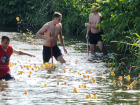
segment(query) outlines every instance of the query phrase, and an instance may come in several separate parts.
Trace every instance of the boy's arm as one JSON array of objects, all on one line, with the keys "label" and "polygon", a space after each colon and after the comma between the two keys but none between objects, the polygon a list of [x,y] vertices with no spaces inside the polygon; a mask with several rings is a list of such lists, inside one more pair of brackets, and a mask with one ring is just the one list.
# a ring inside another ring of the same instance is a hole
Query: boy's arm
[{"label": "boy's arm", "polygon": [[36,57],[35,56],[21,51],[16,51],[18,50],[13,49],[13,53],[20,55],[27,55],[32,57]]}]

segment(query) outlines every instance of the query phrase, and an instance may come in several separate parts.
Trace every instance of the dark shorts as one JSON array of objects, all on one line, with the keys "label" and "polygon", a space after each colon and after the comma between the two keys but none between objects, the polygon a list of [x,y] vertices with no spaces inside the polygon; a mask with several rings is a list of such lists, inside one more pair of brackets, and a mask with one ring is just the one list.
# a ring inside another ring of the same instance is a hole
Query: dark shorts
[{"label": "dark shorts", "polygon": [[[43,62],[46,63],[44,62],[49,62],[49,60],[51,57],[51,47],[43,46]],[[53,47],[52,48],[53,56],[54,56],[57,61],[57,58],[61,55],[62,55],[61,51],[58,47],[57,45]]]},{"label": "dark shorts", "polygon": [[90,44],[97,44],[99,42],[97,41],[102,41],[102,36],[100,36],[104,33],[102,32],[96,33],[96,34],[91,32],[91,30],[88,35],[89,35],[89,40]]},{"label": "dark shorts", "polygon": [[9,74],[11,73],[8,73],[8,74],[1,78],[0,79],[1,80],[6,80],[6,81],[10,80],[14,80],[16,79]]}]

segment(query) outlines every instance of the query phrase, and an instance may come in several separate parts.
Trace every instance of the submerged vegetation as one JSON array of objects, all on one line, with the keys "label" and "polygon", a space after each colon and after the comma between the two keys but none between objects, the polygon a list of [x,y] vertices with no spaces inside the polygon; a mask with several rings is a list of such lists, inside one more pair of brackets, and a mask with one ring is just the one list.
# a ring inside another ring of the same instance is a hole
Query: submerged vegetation
[{"label": "submerged vegetation", "polygon": [[121,54],[120,58],[114,54],[114,58],[108,61],[106,61],[111,63],[111,67],[116,68],[116,71],[123,74],[126,73],[128,74],[133,72],[135,73],[139,73],[140,71],[140,16],[140,12],[139,14],[140,6],[140,1],[138,0],[83,0],[38,0],[40,1],[34,0],[12,0],[5,2],[6,1],[1,1],[0,12],[1,16],[0,20],[1,24],[1,26],[9,26],[9,25],[13,26],[17,26],[19,31],[22,32],[35,32],[46,22],[51,20],[52,18],[52,14],[56,11],[62,13],[63,17],[62,24],[63,22],[63,32],[67,37],[68,35],[75,36],[82,36],[84,37],[86,33],[86,29],[84,25],[84,23],[88,22],[88,16],[91,12],[91,6],[93,2],[96,2],[100,4],[100,6],[99,10],[103,16],[103,19],[101,23],[98,27],[103,29],[105,34],[104,33],[103,40],[106,42],[110,45],[115,44],[116,51],[114,52],[109,51],[111,52],[109,53],[116,53]]}]

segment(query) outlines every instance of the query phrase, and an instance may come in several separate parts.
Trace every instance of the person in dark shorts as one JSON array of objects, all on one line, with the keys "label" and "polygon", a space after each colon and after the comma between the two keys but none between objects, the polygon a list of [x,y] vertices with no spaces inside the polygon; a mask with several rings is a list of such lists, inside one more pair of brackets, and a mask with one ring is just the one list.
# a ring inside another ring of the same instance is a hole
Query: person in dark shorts
[{"label": "person in dark shorts", "polygon": [[91,11],[92,11],[92,14],[89,15],[89,23],[85,23],[85,27],[87,27],[87,29],[86,38],[89,39],[90,44],[91,56],[90,55],[89,60],[94,60],[92,59],[96,58],[95,50],[96,46],[97,43],[99,48],[102,52],[103,54],[103,57],[107,56],[107,52],[104,47],[104,45],[102,39],[103,31],[98,28],[98,24],[100,24],[102,19],[102,15],[101,14],[98,10],[99,6],[97,3],[93,3]]},{"label": "person in dark shorts", "polygon": [[89,40],[90,44],[97,44],[99,42],[97,41],[102,41],[102,36],[100,35],[103,35],[103,32],[95,33],[95,34],[90,31],[88,35],[89,35]]},{"label": "person in dark shorts", "polygon": [[[53,15],[52,21],[50,21],[43,25],[43,26],[36,34],[36,36],[40,38],[40,39],[44,39],[43,50],[43,61],[44,63],[49,62],[50,58],[54,56],[56,60],[60,62],[60,63],[64,63],[66,62],[62,55],[60,50],[57,45],[57,39],[60,39],[58,40],[62,43],[61,44],[63,47],[64,52],[67,53],[67,50],[65,48],[64,41],[62,37],[62,24],[60,23],[62,19],[62,14],[58,12],[55,12]],[[52,51],[51,49],[52,47]],[[42,35],[43,34],[45,35]]]},{"label": "person in dark shorts", "polygon": [[[46,63],[44,62],[49,62],[49,60],[51,57],[51,48],[46,46],[43,46],[43,62]],[[53,54],[53,56],[55,57],[56,61],[58,57],[62,55],[61,51],[58,47],[57,45],[53,47],[52,46]]]}]

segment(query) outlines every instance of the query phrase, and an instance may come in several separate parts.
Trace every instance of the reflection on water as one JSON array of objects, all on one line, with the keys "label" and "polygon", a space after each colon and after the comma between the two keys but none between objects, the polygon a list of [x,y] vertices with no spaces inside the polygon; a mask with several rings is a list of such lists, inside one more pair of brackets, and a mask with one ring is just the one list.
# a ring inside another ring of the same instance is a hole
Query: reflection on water
[{"label": "reflection on water", "polygon": [[[62,65],[55,60],[54,63],[57,69],[52,70],[45,68],[41,68],[42,62],[42,58],[43,40],[34,38],[35,36],[16,33],[7,33],[1,32],[0,37],[3,35],[8,35],[12,38],[11,43],[15,49],[24,51],[33,54],[37,56],[34,58],[26,56],[12,55],[11,60],[11,74],[16,78],[16,82],[4,82],[0,83],[0,105],[8,104],[13,105],[17,104],[19,105],[23,105],[23,103],[27,105],[51,105],[55,104],[55,105],[78,104],[76,105],[83,104],[100,104],[105,105],[109,104],[111,105],[116,104],[114,105],[121,104],[130,104],[138,105],[140,102],[140,96],[139,92],[140,88],[139,81],[137,83],[132,89],[127,89],[127,83],[124,77],[122,81],[122,86],[120,86],[120,82],[117,76],[115,77],[110,76],[110,72],[108,72],[108,69],[104,66],[104,62],[100,61],[94,62],[87,61],[86,44],[79,41],[71,40],[66,41],[67,49],[69,53],[67,55],[62,52],[64,55],[65,60],[66,58],[67,63]],[[77,50],[75,50],[76,47],[80,48]],[[131,78],[132,82],[135,78]],[[113,80],[115,82],[112,84]],[[59,48],[62,49],[62,47]]]}]

